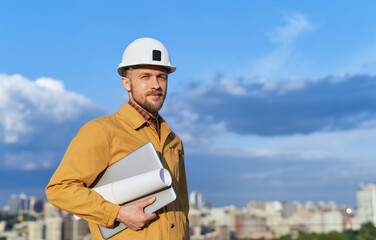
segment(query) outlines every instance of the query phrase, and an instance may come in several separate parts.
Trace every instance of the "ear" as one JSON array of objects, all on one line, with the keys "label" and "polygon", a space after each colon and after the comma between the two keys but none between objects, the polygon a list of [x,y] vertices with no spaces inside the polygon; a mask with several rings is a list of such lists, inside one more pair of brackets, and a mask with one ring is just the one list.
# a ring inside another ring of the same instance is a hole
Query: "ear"
[{"label": "ear", "polygon": [[129,93],[131,90],[131,88],[130,79],[126,77],[122,77],[121,80],[123,86]]}]

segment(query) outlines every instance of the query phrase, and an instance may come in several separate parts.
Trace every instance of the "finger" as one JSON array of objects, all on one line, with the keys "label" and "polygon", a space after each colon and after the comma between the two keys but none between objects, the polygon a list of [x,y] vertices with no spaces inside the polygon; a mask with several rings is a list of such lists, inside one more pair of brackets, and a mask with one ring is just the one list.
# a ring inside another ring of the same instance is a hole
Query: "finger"
[{"label": "finger", "polygon": [[139,203],[142,207],[146,207],[146,206],[150,205],[155,202],[156,198],[154,195],[153,197],[151,197],[143,201],[139,202]]},{"label": "finger", "polygon": [[155,218],[156,218],[156,214],[154,213],[150,213],[152,214],[145,214],[145,216],[147,219],[147,221],[149,221]]},{"label": "finger", "polygon": [[128,228],[134,231],[137,231],[143,229],[141,227],[133,226],[128,226]]}]

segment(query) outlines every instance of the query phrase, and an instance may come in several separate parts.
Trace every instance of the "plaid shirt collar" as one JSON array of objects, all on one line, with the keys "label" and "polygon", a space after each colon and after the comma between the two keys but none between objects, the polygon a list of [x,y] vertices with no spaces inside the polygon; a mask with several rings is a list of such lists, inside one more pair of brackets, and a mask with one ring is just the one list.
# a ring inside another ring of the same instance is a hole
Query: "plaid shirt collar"
[{"label": "plaid shirt collar", "polygon": [[140,107],[130,100],[128,101],[129,105],[133,107],[145,120],[151,123],[152,123],[158,134],[159,136],[160,134],[160,130],[159,115],[157,111],[154,115],[152,115],[142,108]]}]

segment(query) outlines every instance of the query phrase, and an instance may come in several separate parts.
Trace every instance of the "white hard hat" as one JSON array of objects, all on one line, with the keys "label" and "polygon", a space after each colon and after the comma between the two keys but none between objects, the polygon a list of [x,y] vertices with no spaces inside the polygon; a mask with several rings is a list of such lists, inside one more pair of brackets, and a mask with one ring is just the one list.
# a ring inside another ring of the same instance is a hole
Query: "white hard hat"
[{"label": "white hard hat", "polygon": [[163,44],[159,41],[155,39],[151,38],[139,38],[132,42],[125,50],[122,57],[122,61],[119,65],[118,69],[118,73],[122,76],[124,76],[124,70],[128,67],[142,65],[152,65],[161,66],[167,68],[169,74],[176,70],[177,67],[171,66],[169,53]]}]

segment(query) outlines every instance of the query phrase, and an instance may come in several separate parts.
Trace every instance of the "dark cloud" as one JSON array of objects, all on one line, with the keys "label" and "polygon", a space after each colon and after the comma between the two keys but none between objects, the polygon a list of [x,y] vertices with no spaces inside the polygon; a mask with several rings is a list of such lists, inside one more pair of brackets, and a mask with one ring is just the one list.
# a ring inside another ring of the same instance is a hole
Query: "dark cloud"
[{"label": "dark cloud", "polygon": [[[186,161],[189,189],[202,191],[206,200],[219,206],[233,203],[242,207],[250,200],[303,200],[334,200],[340,203],[354,204],[356,187],[359,182],[375,181],[372,170],[376,165],[365,161],[349,162],[337,159],[327,159],[319,161],[313,156],[300,159],[279,154],[266,157],[246,156],[239,154],[228,155],[210,152],[213,137],[229,131],[240,134],[253,134],[263,136],[271,136],[351,129],[366,125],[375,118],[376,104],[375,94],[376,86],[376,77],[363,75],[338,78],[330,77],[315,81],[293,81],[248,83],[240,79],[228,80],[220,77],[212,84],[205,86],[192,84],[185,94],[170,93],[162,113],[168,122],[184,141],[186,148]],[[91,102],[79,95],[65,91],[56,81],[51,80],[42,82],[38,85],[27,79],[21,79],[28,88],[7,88],[8,104],[0,105],[4,117],[0,123],[1,144],[0,149],[0,166],[3,183],[15,178],[9,186],[15,190],[30,189],[30,193],[39,188],[43,189],[52,173],[50,169],[55,169],[71,140],[82,125],[91,119],[106,114],[103,110]],[[20,91],[32,87],[33,91],[26,93]],[[4,183],[0,188],[11,191]],[[27,169],[26,174],[18,169]],[[35,181],[27,181],[37,176]]]},{"label": "dark cloud", "polygon": [[240,134],[254,134],[262,136],[269,136],[299,134],[306,134],[319,131],[331,131],[352,129],[374,119],[376,115],[376,76],[359,75],[339,78],[331,77],[314,81],[294,81],[272,82],[249,83],[239,80],[226,81],[218,78],[216,83],[209,86],[191,89],[184,97],[180,96],[174,103],[180,107],[198,115],[197,122],[201,121],[202,125],[204,120],[209,124],[224,122],[227,130]]},{"label": "dark cloud", "polygon": [[84,124],[90,120],[103,114],[103,112],[98,110],[99,111],[93,111],[81,112],[79,116],[75,119],[70,120],[58,123],[57,122],[47,121],[47,119],[41,119],[30,124],[32,131],[20,134],[18,142],[8,143],[2,143],[2,147],[0,150],[0,162],[1,168],[8,169],[19,169],[30,170],[44,168],[56,168],[70,142]]}]

